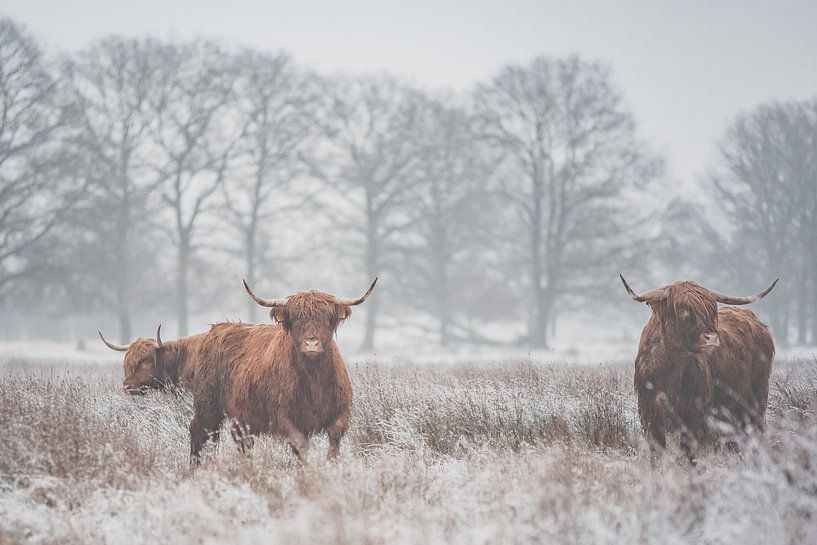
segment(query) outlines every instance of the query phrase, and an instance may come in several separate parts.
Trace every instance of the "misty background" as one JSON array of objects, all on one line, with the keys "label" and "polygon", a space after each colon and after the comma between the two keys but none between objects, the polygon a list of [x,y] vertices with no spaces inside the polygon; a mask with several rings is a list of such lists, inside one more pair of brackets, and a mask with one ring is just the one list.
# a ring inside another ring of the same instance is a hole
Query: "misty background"
[{"label": "misty background", "polygon": [[411,8],[384,3],[286,6],[250,1],[222,9],[189,3],[142,3],[135,12],[95,1],[68,9],[56,1],[3,6],[0,42],[0,340],[97,345],[96,329],[121,342],[153,335],[159,322],[166,338],[198,332],[219,319],[268,322],[267,312],[245,297],[241,277],[261,296],[278,297],[306,288],[357,296],[378,276],[378,288],[339,331],[341,345],[362,354],[441,350],[558,350],[579,354],[590,345],[634,347],[649,310],[628,300],[617,276],[621,271],[638,291],[689,278],[721,292],[747,296],[782,278],[772,295],[752,307],[772,328],[778,345],[817,345],[817,22],[817,5],[809,2],[603,3],[415,4]]}]

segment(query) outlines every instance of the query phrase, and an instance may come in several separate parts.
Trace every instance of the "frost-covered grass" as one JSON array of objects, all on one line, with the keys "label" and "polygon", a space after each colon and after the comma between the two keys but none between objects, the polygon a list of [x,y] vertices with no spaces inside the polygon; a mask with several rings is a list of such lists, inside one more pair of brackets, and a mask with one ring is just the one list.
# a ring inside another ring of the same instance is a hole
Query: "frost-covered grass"
[{"label": "frost-covered grass", "polygon": [[338,462],[326,462],[324,438],[314,441],[308,467],[301,468],[281,440],[260,439],[249,457],[240,456],[225,429],[222,443],[195,472],[189,468],[187,426],[191,413],[190,394],[131,397],[121,392],[121,368],[95,365],[56,366],[19,360],[0,367],[0,543],[475,543],[813,543],[817,538],[817,363],[810,361],[779,362],[773,378],[766,436],[747,441],[740,456],[716,448],[704,454],[697,469],[675,460],[676,452],[652,464],[638,425],[629,365],[565,367],[522,363],[438,366],[361,364],[351,367],[355,394],[354,420]]}]

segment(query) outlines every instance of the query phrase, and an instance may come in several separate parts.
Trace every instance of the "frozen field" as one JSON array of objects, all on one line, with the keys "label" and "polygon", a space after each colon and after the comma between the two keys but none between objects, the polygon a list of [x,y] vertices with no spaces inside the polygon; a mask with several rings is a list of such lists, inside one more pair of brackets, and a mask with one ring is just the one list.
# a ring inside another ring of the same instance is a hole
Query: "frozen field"
[{"label": "frozen field", "polygon": [[773,377],[766,436],[746,441],[742,457],[715,449],[705,454],[697,469],[675,461],[676,451],[652,466],[636,419],[631,364],[542,364],[525,361],[432,364],[420,363],[351,363],[355,400],[353,423],[337,463],[326,463],[324,438],[314,440],[308,467],[302,469],[280,440],[262,439],[248,457],[240,455],[227,433],[195,473],[189,468],[187,426],[191,413],[191,396],[156,393],[132,398],[121,391],[121,365],[58,359],[48,361],[5,357],[0,370],[0,543],[534,543],[814,543],[817,538],[817,364],[813,358],[778,360]]}]

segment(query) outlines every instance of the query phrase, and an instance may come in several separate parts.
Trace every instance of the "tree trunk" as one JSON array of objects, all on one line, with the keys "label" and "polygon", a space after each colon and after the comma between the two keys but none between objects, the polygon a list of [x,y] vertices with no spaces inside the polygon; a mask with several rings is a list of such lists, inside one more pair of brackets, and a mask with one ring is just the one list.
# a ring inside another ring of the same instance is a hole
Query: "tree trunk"
[{"label": "tree trunk", "polygon": [[[366,268],[369,281],[373,278],[378,275],[379,261],[379,251],[376,226],[372,213],[370,211],[368,219],[367,247],[366,260]],[[377,318],[379,297],[375,297],[367,301],[367,313],[365,335],[361,348],[364,351],[372,351],[374,347],[374,341]]]},{"label": "tree trunk", "polygon": [[797,290],[803,296],[796,298],[797,312],[797,344],[802,345],[807,344],[808,330],[808,307],[810,304],[809,297],[807,297],[809,290],[809,284],[807,276],[807,272],[804,264],[801,268],[799,277]]},{"label": "tree trunk", "polygon": [[[265,141],[262,141],[259,158],[256,164],[255,177],[255,181],[253,191],[252,206],[249,216],[249,221],[247,225],[245,245],[246,253],[246,278],[249,284],[254,289],[258,288],[255,284],[256,278],[255,274],[256,270],[256,242],[259,220],[258,218],[262,200],[261,191],[264,184],[264,176],[269,156]],[[251,323],[256,323],[259,307],[253,300],[248,298],[247,302],[248,318]]]},{"label": "tree trunk", "polygon": [[178,334],[181,337],[188,335],[188,275],[190,251],[189,241],[185,235],[180,240],[178,259],[177,305],[178,313],[178,324],[179,329]]},{"label": "tree trunk", "polygon": [[130,313],[127,306],[120,306],[118,315],[120,335],[120,343],[125,344],[130,343],[132,339],[131,334],[131,322]]},{"label": "tree trunk", "polygon": [[374,348],[374,339],[378,308],[378,298],[376,297],[367,302],[367,319],[366,324],[365,337],[361,347],[361,351],[372,351]]},{"label": "tree trunk", "polygon": [[119,325],[120,341],[123,345],[131,342],[131,314],[129,240],[128,234],[129,228],[129,203],[126,195],[122,207],[122,211],[118,219],[117,234],[117,272],[115,280],[115,292]]},{"label": "tree trunk", "polygon": [[529,342],[533,348],[547,348],[548,339],[547,330],[550,309],[550,305],[542,285],[542,277],[544,270],[543,244],[544,212],[543,208],[545,193],[545,182],[540,163],[534,162],[531,175],[532,205],[530,228],[530,257],[531,261],[530,276],[532,302],[535,306],[535,313],[531,324],[533,328],[529,333]]},{"label": "tree trunk", "polygon": [[545,349],[549,348],[549,339],[548,332],[550,320],[551,306],[550,299],[544,290],[540,288],[540,292],[536,304],[535,331],[535,335],[531,344],[534,348]]},{"label": "tree trunk", "polygon": [[548,337],[547,333],[548,317],[550,309],[542,284],[541,225],[541,201],[537,200],[535,207],[535,217],[531,233],[531,266],[530,270],[531,298],[535,309],[529,333],[529,342],[533,348],[547,348]]},{"label": "tree trunk", "polygon": [[115,280],[115,288],[117,304],[117,310],[119,326],[120,340],[121,344],[127,344],[131,342],[131,332],[130,302],[129,291],[129,277],[126,263],[127,249],[124,249],[119,252],[120,262],[119,272]]},{"label": "tree trunk", "polygon": [[440,318],[440,327],[439,331],[440,339],[440,345],[443,347],[448,347],[450,343],[450,334],[449,330],[450,324],[450,318],[446,314],[442,314]]},{"label": "tree trunk", "polygon": [[811,285],[811,296],[812,304],[810,309],[811,329],[811,345],[817,345],[817,245],[814,245],[811,250],[812,265],[810,269]]},{"label": "tree trunk", "polygon": [[[254,233],[250,232],[247,236],[246,245],[246,280],[253,289],[257,289],[255,282],[255,252]],[[248,319],[250,323],[256,323],[258,310],[258,304],[250,298],[247,298],[247,305]]]},{"label": "tree trunk", "polygon": [[438,266],[439,274],[437,281],[439,285],[437,301],[438,305],[439,327],[440,345],[444,347],[450,345],[450,334],[449,330],[451,318],[448,290],[447,272],[444,262]]},{"label": "tree trunk", "polygon": [[[788,326],[786,318],[788,311],[787,305],[783,302],[779,301],[770,305],[770,323],[776,343],[781,346],[788,346]],[[787,297],[788,295],[788,289],[782,293]]]},{"label": "tree trunk", "polygon": [[779,305],[775,304],[770,304],[769,313],[769,322],[776,344],[782,346],[786,344],[785,339],[785,332],[783,331],[783,327],[780,316],[781,314]]},{"label": "tree trunk", "polygon": [[782,346],[789,346],[790,344],[789,338],[790,320],[790,306],[787,302],[782,304],[781,327],[784,332]]}]

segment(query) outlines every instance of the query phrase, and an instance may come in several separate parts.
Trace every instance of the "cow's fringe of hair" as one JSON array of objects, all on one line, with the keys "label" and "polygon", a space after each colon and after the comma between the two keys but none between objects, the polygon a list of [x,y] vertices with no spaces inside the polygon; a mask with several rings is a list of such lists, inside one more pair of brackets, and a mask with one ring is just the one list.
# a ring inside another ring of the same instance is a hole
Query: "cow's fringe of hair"
[{"label": "cow's fringe of hair", "polygon": [[348,308],[344,314],[338,314],[338,306],[335,296],[317,291],[310,291],[296,293],[288,298],[286,308],[288,313],[296,315],[300,318],[308,321],[313,320],[323,320],[328,316],[332,316],[335,325],[342,323],[348,316],[352,312]]}]

